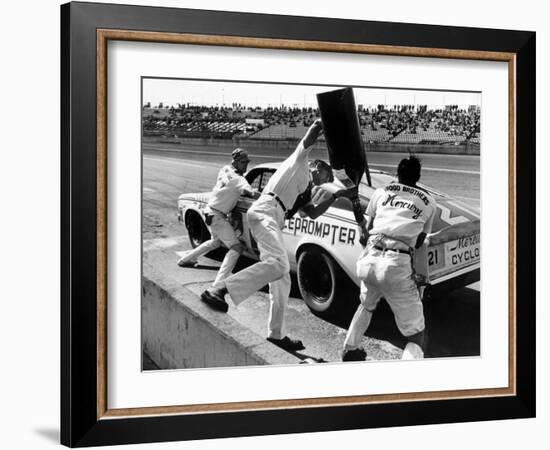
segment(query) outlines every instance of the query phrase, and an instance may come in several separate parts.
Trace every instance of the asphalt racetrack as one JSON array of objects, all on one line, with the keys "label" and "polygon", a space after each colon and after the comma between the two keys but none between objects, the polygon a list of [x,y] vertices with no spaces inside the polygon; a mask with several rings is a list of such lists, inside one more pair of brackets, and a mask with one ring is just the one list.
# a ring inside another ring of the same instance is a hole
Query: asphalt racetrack
[{"label": "asphalt racetrack", "polygon": [[[231,142],[226,146],[214,146],[159,143],[143,141],[143,231],[144,247],[162,245],[162,239],[181,239],[183,251],[190,248],[185,227],[177,221],[177,199],[181,193],[210,192],[221,166],[230,162]],[[425,313],[430,345],[426,356],[435,357],[480,356],[480,305],[479,282],[467,287],[431,299],[425,306]],[[323,320],[313,316],[300,298],[297,288],[293,285],[288,314],[288,333],[305,341],[307,350],[312,350],[308,357],[318,361],[339,361],[341,344],[357,303],[357,298],[346,299],[350,305],[335,317]],[[471,155],[419,154],[423,164],[422,183],[442,192],[456,197],[475,208],[480,206],[480,157]],[[385,302],[381,303],[366,334],[367,350],[373,359],[393,359],[398,357],[405,343],[395,325],[392,314]],[[265,293],[260,293],[236,308],[230,306],[230,313],[240,322],[260,334],[265,334],[268,301]],[[370,167],[394,173],[397,163],[406,153],[368,151],[367,156]],[[252,161],[249,168],[259,164],[284,160],[292,150],[266,149],[247,145]],[[213,280],[220,255],[201,260],[202,272],[208,271]],[[200,269],[181,269],[183,278],[193,278]],[[326,151],[314,150],[310,155],[310,159],[320,158],[327,159]],[[179,256],[174,253],[174,265]],[[244,261],[240,265],[245,265],[250,262]],[[355,292],[348,295],[355,297]],[[203,288],[198,285],[197,291]]]}]

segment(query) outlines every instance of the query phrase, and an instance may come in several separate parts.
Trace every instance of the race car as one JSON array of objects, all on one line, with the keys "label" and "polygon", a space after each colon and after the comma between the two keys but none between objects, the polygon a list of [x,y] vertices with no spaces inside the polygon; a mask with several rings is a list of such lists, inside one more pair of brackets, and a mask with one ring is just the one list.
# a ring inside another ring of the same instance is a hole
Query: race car
[{"label": "race car", "polygon": [[[350,295],[342,295],[351,282],[357,286],[361,283],[355,274],[355,265],[362,248],[359,242],[359,232],[353,215],[351,200],[341,197],[323,215],[314,220],[297,214],[286,220],[283,235],[292,271],[296,273],[301,296],[312,311],[320,315],[328,315],[343,306],[343,302],[349,301]],[[480,227],[479,212],[462,202],[419,183],[419,187],[430,193],[436,201],[438,208],[431,233],[427,238],[428,280],[432,290],[453,290],[478,281],[480,277]],[[178,220],[186,226],[191,245],[195,247],[211,237],[205,222],[204,211],[211,193],[190,193],[180,195],[178,201]],[[259,252],[246,220],[246,212],[254,200],[242,196],[233,213],[242,232],[240,238],[246,245],[245,255],[257,261]],[[396,181],[396,177],[385,172],[370,169],[371,187],[364,178],[359,187],[360,202],[365,209],[375,189]],[[280,163],[266,163],[252,168],[245,176],[251,186],[261,192]]]}]

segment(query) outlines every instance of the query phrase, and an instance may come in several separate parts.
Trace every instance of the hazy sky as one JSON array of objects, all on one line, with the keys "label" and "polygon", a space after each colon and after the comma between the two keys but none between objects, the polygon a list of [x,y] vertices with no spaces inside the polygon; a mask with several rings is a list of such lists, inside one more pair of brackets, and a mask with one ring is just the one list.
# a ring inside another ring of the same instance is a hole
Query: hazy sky
[{"label": "hazy sky", "polygon": [[[240,103],[245,106],[277,106],[284,104],[288,106],[309,107],[317,107],[316,94],[341,87],[342,86],[319,86],[232,82],[183,80],[163,79],[143,79],[143,103],[151,102],[154,107],[161,101],[166,105],[175,105],[179,103],[187,103],[210,106],[229,106],[233,103]],[[371,105],[415,104],[433,106],[441,106],[452,104],[461,106],[476,105],[481,105],[481,93],[462,93],[439,91],[423,91],[376,88],[362,88],[354,87],[354,92],[356,104]]]}]

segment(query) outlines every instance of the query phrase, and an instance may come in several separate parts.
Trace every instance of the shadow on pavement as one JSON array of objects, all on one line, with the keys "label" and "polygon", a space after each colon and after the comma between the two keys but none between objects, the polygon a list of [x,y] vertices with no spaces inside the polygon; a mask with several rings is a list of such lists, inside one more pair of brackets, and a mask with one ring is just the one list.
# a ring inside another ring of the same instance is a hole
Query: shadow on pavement
[{"label": "shadow on pavement", "polygon": [[[428,342],[426,357],[447,357],[480,356],[480,298],[479,291],[468,288],[463,288],[432,298],[424,304],[424,309]],[[365,335],[375,339],[386,341],[397,347],[403,349],[407,342],[398,329],[391,309],[385,300],[381,300],[375,312],[370,325]],[[327,317],[323,315],[323,319],[343,329],[347,330],[358,304],[358,291],[355,289],[351,289],[343,295],[357,299],[347,304],[338,312]]]},{"label": "shadow on pavement", "polygon": [[[480,356],[480,292],[466,287],[443,294],[437,294],[424,303],[424,309],[428,339],[428,346],[425,357],[445,357]],[[375,339],[386,341],[397,347],[403,349],[407,342],[396,326],[393,313],[385,300],[381,300],[375,312],[371,323],[365,335]],[[315,314],[324,320],[347,331],[358,304],[359,290],[351,281],[341,295],[347,300],[338,311],[329,315],[323,315]],[[301,298],[298,286],[296,275],[292,273],[292,284],[290,296],[296,298]],[[241,270],[256,262],[246,257],[241,257],[234,272]],[[226,251],[217,249],[206,256],[221,261]],[[316,360],[315,358],[307,355],[295,354],[302,359]],[[268,292],[267,285],[261,291]],[[210,265],[204,268],[213,269]]]},{"label": "shadow on pavement", "polygon": [[142,369],[143,371],[154,370],[160,370],[160,369],[144,351],[142,354]]}]

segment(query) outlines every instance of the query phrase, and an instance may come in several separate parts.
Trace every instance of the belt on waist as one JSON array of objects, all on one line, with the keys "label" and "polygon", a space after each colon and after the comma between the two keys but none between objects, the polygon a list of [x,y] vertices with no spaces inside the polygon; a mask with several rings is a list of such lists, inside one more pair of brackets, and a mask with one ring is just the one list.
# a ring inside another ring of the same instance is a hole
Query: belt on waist
[{"label": "belt on waist", "polygon": [[[217,209],[213,208],[209,206],[207,207],[213,212],[217,213],[221,215],[225,218],[227,219],[229,215]],[[205,213],[206,216],[209,213]],[[210,215],[212,215],[211,213]]]},{"label": "belt on waist", "polygon": [[284,212],[286,213],[287,209],[282,201],[275,193],[271,192],[267,192],[266,195],[272,196],[279,204]]},{"label": "belt on waist", "polygon": [[381,251],[391,251],[404,254],[411,255],[411,252],[408,250],[397,249],[391,248],[386,248],[376,245],[374,245],[373,248],[378,250]]}]

